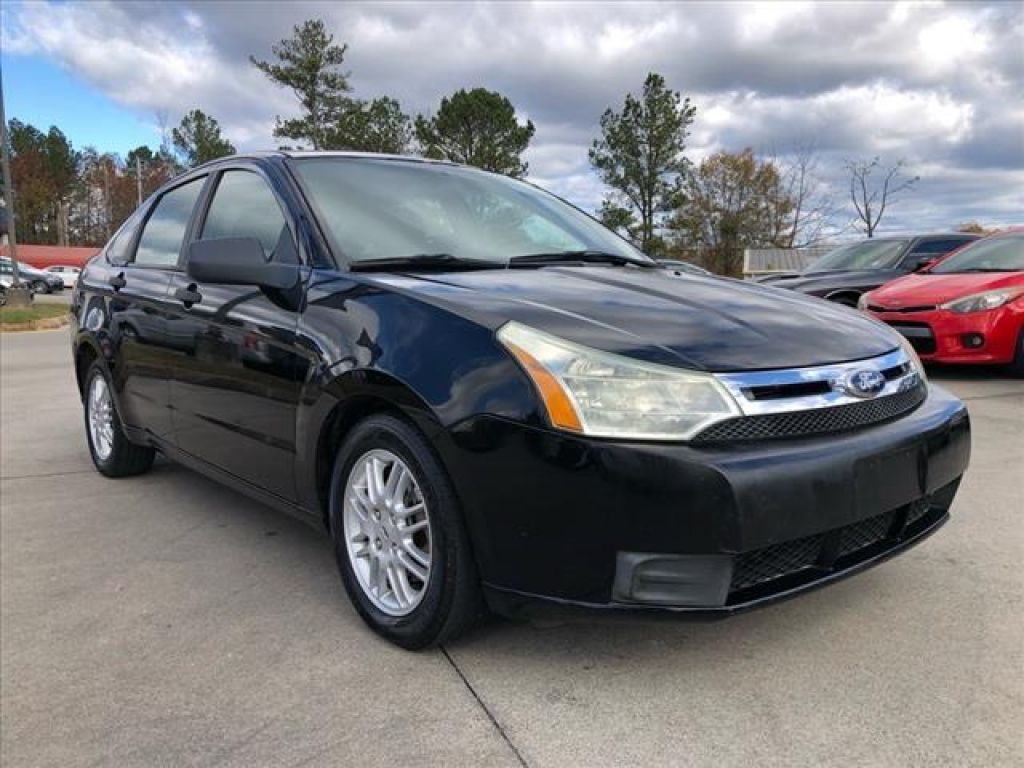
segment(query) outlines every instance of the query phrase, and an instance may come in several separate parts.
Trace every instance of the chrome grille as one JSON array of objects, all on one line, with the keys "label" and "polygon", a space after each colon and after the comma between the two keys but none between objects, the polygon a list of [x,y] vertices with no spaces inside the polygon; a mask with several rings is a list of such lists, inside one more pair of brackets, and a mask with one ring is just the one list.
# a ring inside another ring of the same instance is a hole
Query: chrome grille
[{"label": "chrome grille", "polygon": [[[902,417],[921,404],[927,396],[927,388],[917,364],[901,346],[885,355],[869,359],[805,368],[715,374],[716,379],[727,389],[739,407],[740,414],[709,425],[691,440],[697,443],[766,439],[845,432]],[[864,378],[872,373],[878,385],[872,393],[857,389],[856,382]]]},{"label": "chrome grille", "polygon": [[924,384],[919,384],[913,389],[884,397],[837,406],[800,411],[735,418],[713,424],[694,437],[693,442],[700,443],[780,438],[844,432],[882,423],[905,415],[920,405],[927,395]]}]

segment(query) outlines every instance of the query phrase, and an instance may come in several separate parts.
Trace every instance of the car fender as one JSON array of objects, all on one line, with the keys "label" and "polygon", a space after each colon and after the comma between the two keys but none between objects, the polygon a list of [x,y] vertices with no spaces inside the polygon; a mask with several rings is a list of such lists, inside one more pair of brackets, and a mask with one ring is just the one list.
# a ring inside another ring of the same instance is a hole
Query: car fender
[{"label": "car fender", "polygon": [[[322,507],[322,452],[325,437],[342,414],[389,410],[400,413],[430,439],[446,467],[452,433],[482,413],[527,423],[544,424],[533,385],[487,324],[398,291],[334,273],[329,280],[321,279],[312,281],[299,329],[300,345],[309,351],[296,421],[297,494],[303,506],[312,511]],[[386,317],[406,319],[400,324],[382,321]]]}]

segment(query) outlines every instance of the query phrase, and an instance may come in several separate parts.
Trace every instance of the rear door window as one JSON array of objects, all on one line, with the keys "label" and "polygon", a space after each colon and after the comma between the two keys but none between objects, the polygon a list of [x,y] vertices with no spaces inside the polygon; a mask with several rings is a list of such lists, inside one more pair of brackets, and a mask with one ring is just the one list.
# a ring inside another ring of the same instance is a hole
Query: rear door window
[{"label": "rear door window", "polygon": [[940,255],[950,252],[969,241],[965,239],[944,239],[942,240],[936,240],[926,241],[919,244],[913,249],[913,254]]},{"label": "rear door window", "polygon": [[169,191],[162,196],[144,225],[135,254],[134,263],[141,266],[174,268],[178,263],[181,250],[196,202],[205,182],[205,178],[200,178],[189,182]]},{"label": "rear door window", "polygon": [[971,241],[967,238],[946,238],[923,241],[914,246],[912,250],[903,260],[903,264],[915,268],[922,260],[939,258]]}]

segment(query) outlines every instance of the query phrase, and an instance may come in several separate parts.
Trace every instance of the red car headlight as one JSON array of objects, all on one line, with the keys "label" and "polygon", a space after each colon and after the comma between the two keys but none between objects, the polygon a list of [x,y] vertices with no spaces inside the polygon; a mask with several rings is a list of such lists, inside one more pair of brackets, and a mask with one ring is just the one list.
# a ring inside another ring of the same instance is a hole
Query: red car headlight
[{"label": "red car headlight", "polygon": [[944,309],[959,314],[990,310],[998,308],[1024,294],[1024,287],[1015,287],[988,291],[961,298],[939,305],[939,309]]}]

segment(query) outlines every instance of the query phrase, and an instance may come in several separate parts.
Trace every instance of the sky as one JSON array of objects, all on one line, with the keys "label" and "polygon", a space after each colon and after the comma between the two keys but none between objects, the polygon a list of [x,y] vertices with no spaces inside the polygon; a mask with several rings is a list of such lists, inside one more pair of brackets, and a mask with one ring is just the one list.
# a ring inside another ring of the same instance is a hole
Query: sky
[{"label": "sky", "polygon": [[137,2],[5,2],[0,9],[0,46],[7,115],[43,128],[58,125],[76,145],[123,153],[140,144],[158,145],[162,125],[173,125],[189,110],[197,107],[214,116],[239,150],[272,149],[274,117],[298,114],[295,96],[271,83],[248,62],[249,54],[268,59],[271,47],[306,18],[322,18],[338,41],[349,44],[345,62],[356,97],[394,96],[409,113],[432,113],[441,98],[459,88],[484,87],[504,93],[537,130],[527,154],[529,179],[592,211],[606,192],[586,160],[605,108],[620,108],[626,92],[639,92],[646,73],[656,71],[698,107],[685,155],[695,163],[718,150],[752,149],[784,158],[800,147],[815,146],[820,180],[832,187],[838,204],[848,200],[846,161],[880,157],[884,165],[904,160],[907,174],[921,180],[886,213],[881,233],[948,229],[971,220],[993,227],[1024,223],[1024,3],[742,2],[710,3],[497,3]]}]

